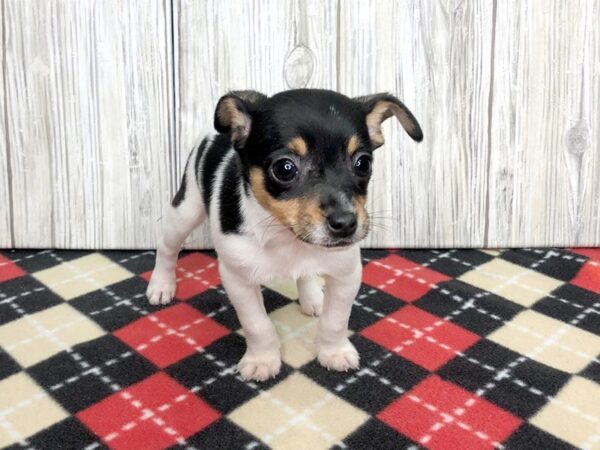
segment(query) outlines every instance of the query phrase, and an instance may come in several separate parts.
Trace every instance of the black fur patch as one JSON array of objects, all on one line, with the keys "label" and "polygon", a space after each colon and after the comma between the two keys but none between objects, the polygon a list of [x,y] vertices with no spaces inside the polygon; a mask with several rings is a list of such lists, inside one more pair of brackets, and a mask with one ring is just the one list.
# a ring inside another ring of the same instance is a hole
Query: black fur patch
[{"label": "black fur patch", "polygon": [[203,164],[199,172],[199,176],[201,181],[203,194],[203,199],[207,213],[210,208],[210,203],[212,196],[214,179],[216,171],[225,156],[232,147],[230,139],[227,135],[219,134],[215,138],[211,144],[206,150],[206,156],[204,157]]},{"label": "black fur patch", "polygon": [[220,201],[220,217],[221,231],[225,234],[239,233],[243,220],[241,212],[241,196],[240,187],[242,179],[241,174],[241,162],[238,155],[235,153],[228,163],[223,173],[219,197]]},{"label": "black fur patch", "polygon": [[[187,187],[187,171],[190,163],[191,153],[186,163],[179,190],[178,190],[171,203],[173,207],[178,207],[182,202],[185,198],[185,195]],[[198,148],[196,155],[195,166],[197,172],[198,165],[202,154],[206,146],[207,139],[205,138],[201,143]]]},{"label": "black fur patch", "polygon": [[201,143],[197,152],[195,162],[194,164],[196,176],[196,180],[199,180],[200,172],[201,174],[200,168],[200,164],[203,153],[204,154],[208,140],[208,138],[204,138]]},{"label": "black fur patch", "polygon": [[186,164],[179,189],[176,194],[173,198],[171,203],[174,208],[178,207],[184,199],[185,197],[186,190],[186,186],[187,168],[188,164],[186,162]]}]

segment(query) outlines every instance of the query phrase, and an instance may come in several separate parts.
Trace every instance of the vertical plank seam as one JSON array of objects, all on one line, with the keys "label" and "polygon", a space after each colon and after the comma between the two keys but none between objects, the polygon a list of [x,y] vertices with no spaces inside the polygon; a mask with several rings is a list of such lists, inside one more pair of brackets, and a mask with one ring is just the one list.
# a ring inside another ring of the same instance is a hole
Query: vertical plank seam
[{"label": "vertical plank seam", "polygon": [[339,91],[341,83],[340,79],[341,47],[340,39],[341,37],[341,9],[340,0],[335,1],[336,9],[336,41],[335,39],[336,47],[336,59],[335,61],[336,65],[335,69],[336,73],[335,82],[335,90]]},{"label": "vertical plank seam", "polygon": [[497,0],[493,0],[492,11],[492,31],[491,44],[490,67],[490,78],[488,104],[488,118],[487,135],[488,141],[487,170],[486,168],[487,176],[486,196],[485,205],[485,226],[483,240],[483,246],[487,248],[489,245],[490,209],[490,191],[491,175],[490,171],[491,167],[492,149],[492,124],[493,112],[494,90],[495,51],[496,39],[496,26],[497,4]]},{"label": "vertical plank seam", "polygon": [[[48,192],[51,198],[51,225],[50,242],[51,248],[71,248],[71,242],[65,243],[65,236],[72,237],[70,220],[64,220],[70,213],[69,208],[64,208],[65,205],[69,205],[71,199],[69,179],[64,180],[64,183],[56,184],[55,181],[60,178],[58,171],[63,169],[66,174],[71,174],[70,170],[68,150],[68,134],[67,127],[68,108],[67,104],[61,105],[65,98],[68,91],[66,87],[66,78],[72,75],[67,68],[61,76],[57,76],[54,80],[54,92],[61,94],[61,99],[56,99],[58,119],[58,125],[48,131],[46,138],[50,141],[46,147],[50,167],[49,176],[49,187]],[[50,33],[50,50],[54,61],[59,64],[56,75],[65,67],[60,64],[63,51],[60,44],[61,34],[65,32],[69,18],[69,11],[66,5],[54,4],[50,3],[51,23],[57,25],[50,28],[54,33]],[[60,247],[58,244],[59,240],[58,235],[60,229],[62,235]],[[57,217],[62,214],[63,220],[59,223]],[[62,202],[63,208],[59,208]]]},{"label": "vertical plank seam", "polygon": [[6,28],[8,21],[6,21],[6,9],[5,2],[2,0],[2,14],[1,16],[3,21],[2,32],[2,66],[3,76],[4,106],[3,106],[5,117],[4,116],[5,141],[7,172],[7,180],[9,208],[9,223],[10,247],[15,248],[14,223],[14,214],[12,180],[12,163],[10,142],[8,124],[8,99],[7,80],[8,76],[7,71],[6,51],[7,47],[7,33]]},{"label": "vertical plank seam", "polygon": [[[589,124],[587,120],[588,108],[588,99],[585,94],[588,90],[587,85],[587,73],[588,67],[586,63],[588,52],[588,40],[590,33],[588,28],[590,15],[586,15],[584,26],[582,33],[583,37],[582,50],[582,60],[580,69],[581,75],[580,91],[579,112],[576,127],[583,129],[589,129]],[[577,155],[579,176],[577,180],[577,202],[575,205],[575,228],[573,238],[575,245],[579,245],[581,241],[581,235],[583,224],[585,219],[582,215],[584,202],[585,188],[585,178],[588,173],[586,168],[583,163],[584,159],[589,158],[589,152],[586,156],[587,148],[583,148]],[[567,151],[569,151],[569,147],[567,143]],[[591,144],[591,137],[589,141]]]},{"label": "vertical plank seam", "polygon": [[177,68],[176,27],[175,16],[176,0],[168,0],[170,6],[165,23],[171,28],[167,32],[167,36],[170,41],[170,46],[167,42],[167,54],[166,63],[172,66],[167,68],[170,72],[171,82],[169,87],[171,91],[170,94],[171,111],[169,119],[170,136],[169,143],[171,148],[168,150],[170,155],[169,158],[172,164],[172,170],[169,171],[171,188],[170,197],[172,197],[178,188],[177,184],[179,179],[179,159],[178,136],[177,130],[178,118],[177,110],[178,86],[177,78],[178,72]]}]

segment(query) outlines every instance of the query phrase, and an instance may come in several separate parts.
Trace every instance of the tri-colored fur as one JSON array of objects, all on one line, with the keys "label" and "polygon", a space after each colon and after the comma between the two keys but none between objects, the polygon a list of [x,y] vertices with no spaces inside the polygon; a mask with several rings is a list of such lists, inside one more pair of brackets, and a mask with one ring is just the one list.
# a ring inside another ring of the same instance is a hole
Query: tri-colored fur
[{"label": "tri-colored fur", "polygon": [[[167,304],[175,295],[175,265],[180,247],[190,232],[204,220],[209,219],[213,242],[218,255],[221,279],[241,322],[247,342],[247,350],[239,365],[240,374],[247,379],[263,380],[278,373],[281,364],[277,334],[265,311],[259,285],[273,278],[286,277],[296,279],[302,311],[320,317],[316,342],[319,361],[329,369],[342,370],[358,367],[358,354],[347,338],[347,325],[351,307],[362,277],[358,244],[369,232],[369,218],[365,208],[373,151],[384,143],[380,124],[393,114],[416,142],[423,138],[419,124],[409,110],[396,98],[386,93],[353,99],[331,91],[306,89],[282,92],[271,97],[252,91],[232,92],[221,98],[215,110],[216,134],[208,135],[190,153],[181,185],[164,219],[164,233],[158,248],[155,268],[146,294],[152,304]],[[325,279],[325,295],[316,279],[318,275]]]}]

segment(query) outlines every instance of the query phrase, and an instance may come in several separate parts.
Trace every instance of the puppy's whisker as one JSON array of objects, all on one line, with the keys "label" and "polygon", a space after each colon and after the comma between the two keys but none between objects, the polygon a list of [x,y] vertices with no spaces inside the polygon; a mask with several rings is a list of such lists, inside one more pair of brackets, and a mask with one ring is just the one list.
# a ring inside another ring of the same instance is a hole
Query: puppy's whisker
[{"label": "puppy's whisker", "polygon": [[401,218],[389,216],[380,216],[374,215],[376,216],[371,215],[370,218],[373,222],[380,222],[384,221],[389,222],[398,222],[400,219]]},{"label": "puppy's whisker", "polygon": [[370,218],[381,219],[396,219],[398,218],[391,215],[386,215],[370,214],[369,216]]},{"label": "puppy's whisker", "polygon": [[389,232],[393,231],[392,230],[392,228],[383,226],[377,226],[377,225],[372,227],[372,231],[375,230],[379,230]]},{"label": "puppy's whisker", "polygon": [[389,210],[375,210],[371,211],[368,211],[368,214],[371,215],[392,215],[393,213],[393,211]]}]

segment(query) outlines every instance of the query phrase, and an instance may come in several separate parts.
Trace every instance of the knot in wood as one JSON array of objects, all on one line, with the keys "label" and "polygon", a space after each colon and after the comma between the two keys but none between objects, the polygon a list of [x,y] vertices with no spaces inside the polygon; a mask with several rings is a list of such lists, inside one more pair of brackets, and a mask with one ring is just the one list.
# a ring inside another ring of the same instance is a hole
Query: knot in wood
[{"label": "knot in wood", "polygon": [[586,151],[590,144],[590,137],[589,128],[583,123],[579,123],[566,131],[566,144],[567,150],[571,153],[575,155],[581,155]]},{"label": "knot in wood", "polygon": [[307,46],[300,44],[293,48],[287,55],[284,65],[284,79],[287,86],[291,89],[303,88],[307,86],[313,74],[315,63],[315,57],[313,52]]}]

